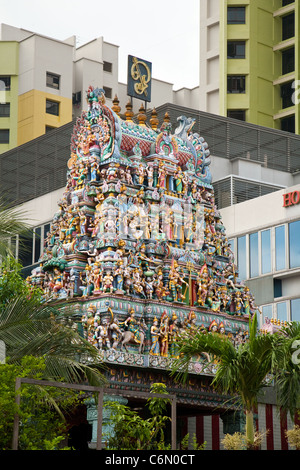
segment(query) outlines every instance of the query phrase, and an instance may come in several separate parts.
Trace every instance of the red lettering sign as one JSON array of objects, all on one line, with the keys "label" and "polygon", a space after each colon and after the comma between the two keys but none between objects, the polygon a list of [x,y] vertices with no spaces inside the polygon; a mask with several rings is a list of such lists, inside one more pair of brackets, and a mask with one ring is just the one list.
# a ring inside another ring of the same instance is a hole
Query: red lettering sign
[{"label": "red lettering sign", "polygon": [[287,207],[299,204],[300,200],[300,191],[295,191],[283,195],[283,207]]}]

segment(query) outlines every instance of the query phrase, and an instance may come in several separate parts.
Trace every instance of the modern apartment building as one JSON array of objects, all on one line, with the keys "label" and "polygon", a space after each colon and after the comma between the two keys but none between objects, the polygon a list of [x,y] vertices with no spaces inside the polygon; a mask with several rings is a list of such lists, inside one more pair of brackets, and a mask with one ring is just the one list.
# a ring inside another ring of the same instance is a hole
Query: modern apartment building
[{"label": "modern apartment building", "polygon": [[[118,82],[118,62],[119,46],[106,42],[101,36],[77,47],[75,36],[62,41],[1,23],[0,28],[0,153],[21,145],[71,121],[80,115],[86,104],[86,91],[90,85],[104,88],[108,105],[112,106],[112,100],[117,96],[123,109],[129,100],[127,93],[127,84]],[[183,88],[174,92],[173,84],[152,77],[152,95],[148,107],[152,108],[166,102],[191,105],[198,100],[198,87],[191,89]],[[140,100],[132,99],[133,111],[137,112],[141,104]]]},{"label": "modern apartment building", "polygon": [[299,0],[200,0],[200,109],[210,112],[264,126],[296,133],[300,133],[299,109],[299,80],[300,76],[299,49]]}]

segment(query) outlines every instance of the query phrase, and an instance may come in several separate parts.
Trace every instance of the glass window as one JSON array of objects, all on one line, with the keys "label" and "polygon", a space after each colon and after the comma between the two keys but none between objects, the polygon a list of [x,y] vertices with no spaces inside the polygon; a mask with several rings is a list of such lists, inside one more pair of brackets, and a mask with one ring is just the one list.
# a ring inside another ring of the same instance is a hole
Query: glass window
[{"label": "glass window", "polygon": [[241,120],[241,121],[245,121],[246,119],[246,114],[245,110],[228,110],[227,113],[227,117],[234,119]]},{"label": "glass window", "polygon": [[258,249],[258,233],[256,232],[257,233],[250,234],[249,239],[250,259],[250,277],[255,277],[259,275],[259,270]]},{"label": "glass window", "polygon": [[33,233],[32,231],[27,235],[29,236],[21,236],[19,238],[18,251],[18,257],[20,262],[24,267],[32,264],[33,241]]},{"label": "glass window", "polygon": [[51,100],[46,100],[46,113],[54,115],[59,116],[59,103]]},{"label": "glass window", "polygon": [[11,87],[11,77],[9,76],[0,76],[0,91],[10,91]]},{"label": "glass window", "polygon": [[0,129],[0,144],[4,144],[9,143],[9,129]]},{"label": "glass window", "polygon": [[283,321],[287,321],[287,302],[279,302],[281,303],[277,303],[277,320]]},{"label": "glass window", "polygon": [[103,63],[103,70],[106,72],[112,73],[112,63],[105,61]]},{"label": "glass window", "polygon": [[296,321],[300,322],[300,298],[296,299],[292,299],[291,302],[291,321]]},{"label": "glass window", "polygon": [[41,227],[37,227],[34,231],[34,263],[38,262],[39,259],[41,254]]},{"label": "glass window", "polygon": [[293,72],[295,69],[295,48],[293,47],[282,51],[282,75]]},{"label": "glass window", "polygon": [[300,267],[300,242],[299,244],[300,236],[300,221],[296,221],[289,224],[289,258],[290,268]]},{"label": "glass window", "polygon": [[50,72],[46,72],[46,86],[52,88],[53,88],[58,90],[60,87],[60,76],[56,74]]},{"label": "glass window", "polygon": [[262,274],[270,273],[271,271],[271,235],[270,230],[266,230],[261,232],[261,258]]},{"label": "glass window", "polygon": [[228,41],[227,46],[227,58],[230,59],[244,59],[245,57],[245,41]]},{"label": "glass window", "polygon": [[266,305],[262,307],[262,319],[261,323],[264,324],[267,317],[270,321],[271,320],[273,316],[272,311],[272,305]]},{"label": "glass window", "polygon": [[275,228],[275,255],[276,271],[281,270],[285,268],[286,266],[285,242],[285,226],[280,226]]},{"label": "glass window", "polygon": [[10,103],[0,103],[0,117],[9,117],[10,115]]},{"label": "glass window", "polygon": [[228,7],[227,14],[227,23],[230,24],[245,24],[245,7]]},{"label": "glass window", "polygon": [[103,86],[103,89],[105,93],[105,97],[109,99],[113,98],[112,97],[112,88],[107,87]]},{"label": "glass window", "polygon": [[295,36],[295,16],[294,12],[290,14],[283,17],[282,20],[282,40],[285,40],[291,38]]},{"label": "glass window", "polygon": [[231,75],[230,74],[227,78],[227,93],[232,94],[240,94],[245,93],[246,79],[244,75],[235,76]]},{"label": "glass window", "polygon": [[295,133],[295,115],[294,115],[281,119],[281,130],[288,132]]},{"label": "glass window", "polygon": [[290,107],[294,105],[293,98],[294,90],[293,86],[293,82],[291,82],[281,85],[280,90],[281,88],[282,107],[283,109],[286,108]]},{"label": "glass window", "polygon": [[242,236],[244,237],[240,237],[237,239],[238,259],[238,266],[239,280],[243,280],[247,278],[247,272],[246,265],[247,267],[246,247],[246,236]]}]

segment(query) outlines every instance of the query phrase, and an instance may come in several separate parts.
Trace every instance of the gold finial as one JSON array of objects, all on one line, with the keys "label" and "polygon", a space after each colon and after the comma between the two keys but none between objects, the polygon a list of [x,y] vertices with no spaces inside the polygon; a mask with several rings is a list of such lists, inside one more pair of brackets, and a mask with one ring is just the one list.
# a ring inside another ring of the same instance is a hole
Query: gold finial
[{"label": "gold finial", "polygon": [[164,118],[164,122],[166,123],[170,123],[170,117],[168,112],[166,112]]},{"label": "gold finial", "polygon": [[152,128],[152,129],[156,130],[158,127],[159,121],[157,117],[157,112],[155,108],[154,107],[151,113],[150,124]]},{"label": "gold finial", "polygon": [[126,106],[126,110],[125,114],[126,120],[127,121],[133,122],[133,119],[132,118],[134,114],[132,110],[132,103],[129,101]]},{"label": "gold finial", "polygon": [[140,126],[145,126],[145,125],[147,119],[147,117],[144,106],[145,105],[141,104],[141,108],[140,106],[138,117],[137,115],[138,121]]},{"label": "gold finial", "polygon": [[119,100],[116,94],[113,100],[113,104],[112,109],[118,116],[120,112],[121,111],[121,107],[119,105]]}]

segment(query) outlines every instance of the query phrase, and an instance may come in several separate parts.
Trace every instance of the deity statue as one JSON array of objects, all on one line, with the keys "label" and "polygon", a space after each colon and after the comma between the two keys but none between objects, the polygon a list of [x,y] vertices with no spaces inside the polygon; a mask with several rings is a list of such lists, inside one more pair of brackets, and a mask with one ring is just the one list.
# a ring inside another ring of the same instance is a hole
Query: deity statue
[{"label": "deity statue", "polygon": [[168,357],[168,353],[169,335],[169,318],[166,312],[167,311],[164,311],[161,318],[160,327],[160,352],[161,356],[166,357]]},{"label": "deity statue", "polygon": [[152,325],[150,330],[151,340],[151,347],[149,353],[150,355],[159,356],[160,354],[160,345],[159,341],[160,337],[160,329],[158,325],[159,322],[158,321],[156,317],[155,317],[153,321],[153,325]]},{"label": "deity statue", "polygon": [[178,344],[178,340],[180,332],[179,324],[177,315],[176,315],[174,311],[171,318],[171,323],[169,326],[169,335],[168,339],[169,343],[168,350],[169,348],[169,355],[173,358],[177,358],[179,357]]}]

